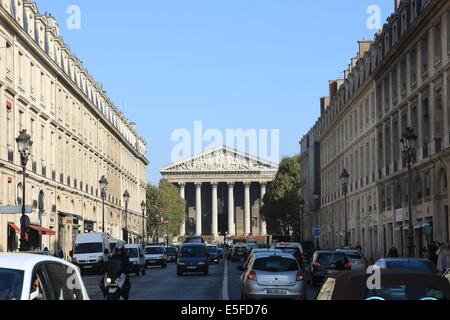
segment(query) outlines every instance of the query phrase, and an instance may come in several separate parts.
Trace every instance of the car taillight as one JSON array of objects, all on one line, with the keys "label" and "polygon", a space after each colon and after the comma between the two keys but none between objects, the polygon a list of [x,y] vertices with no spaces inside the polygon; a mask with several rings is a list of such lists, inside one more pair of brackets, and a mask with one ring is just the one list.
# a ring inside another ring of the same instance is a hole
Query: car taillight
[{"label": "car taillight", "polygon": [[319,269],[320,267],[320,263],[314,262],[316,263],[312,263],[314,264],[312,265],[314,269]]},{"label": "car taillight", "polygon": [[344,268],[348,270],[351,270],[352,266],[352,264],[350,260],[349,262],[345,264]]},{"label": "car taillight", "polygon": [[254,271],[250,271],[248,275],[248,279],[251,280],[255,280],[256,282],[256,273]]},{"label": "car taillight", "polygon": [[296,281],[302,281],[304,277],[304,276],[303,272],[297,272],[296,279]]}]

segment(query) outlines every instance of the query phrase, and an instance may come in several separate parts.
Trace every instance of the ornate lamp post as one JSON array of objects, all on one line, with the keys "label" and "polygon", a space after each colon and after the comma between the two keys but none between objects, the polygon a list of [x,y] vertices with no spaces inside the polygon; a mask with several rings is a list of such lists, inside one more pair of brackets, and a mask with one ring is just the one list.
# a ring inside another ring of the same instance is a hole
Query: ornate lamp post
[{"label": "ornate lamp post", "polygon": [[145,234],[145,216],[146,206],[146,202],[144,201],[141,202],[142,218],[142,244],[144,244]]},{"label": "ornate lamp post", "polygon": [[25,195],[26,185],[26,167],[29,157],[31,153],[31,148],[33,144],[31,140],[31,136],[26,133],[26,130],[22,130],[16,140],[18,146],[18,150],[20,154],[22,170],[23,177],[22,190],[22,207],[21,228],[20,247],[20,251],[29,251],[28,245],[28,241],[26,239],[26,230],[28,227],[28,218],[26,215],[25,203],[26,199]]},{"label": "ornate lamp post", "polygon": [[100,188],[102,201],[102,231],[104,234],[105,230],[105,204],[106,196],[107,192],[108,182],[105,176],[104,177],[103,175],[99,181]]},{"label": "ornate lamp post", "polygon": [[414,230],[412,214],[412,170],[411,170],[415,153],[417,137],[412,128],[407,127],[402,135],[401,141],[403,148],[403,156],[408,168],[409,182],[409,218],[408,241],[408,256],[412,258],[415,256]]},{"label": "ornate lamp post", "polygon": [[342,172],[340,177],[342,185],[342,191],[344,195],[344,198],[345,226],[344,246],[347,247],[349,246],[348,231],[348,227],[347,206],[347,197],[349,180],[350,176],[346,169],[344,168]]},{"label": "ornate lamp post", "polygon": [[165,221],[167,229],[167,246],[169,246],[169,220],[170,219],[166,218],[166,221]]},{"label": "ornate lamp post", "polygon": [[304,214],[305,202],[303,198],[300,198],[299,202],[300,216],[300,237],[299,237],[302,242],[304,241]]},{"label": "ornate lamp post", "polygon": [[128,206],[130,198],[130,195],[127,189],[123,195],[123,196],[125,207],[125,226],[123,232],[123,237],[126,244],[128,243]]}]

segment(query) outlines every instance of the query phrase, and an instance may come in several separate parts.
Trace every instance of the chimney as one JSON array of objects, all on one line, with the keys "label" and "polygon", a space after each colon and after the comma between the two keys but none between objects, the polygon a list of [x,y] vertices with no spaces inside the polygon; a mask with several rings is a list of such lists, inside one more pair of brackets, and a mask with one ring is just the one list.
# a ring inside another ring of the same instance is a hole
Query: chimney
[{"label": "chimney", "polygon": [[359,47],[359,57],[360,59],[363,58],[365,53],[369,51],[370,47],[370,46],[372,43],[372,41],[363,39],[364,40],[358,41]]},{"label": "chimney", "polygon": [[337,85],[337,81],[333,80],[330,80],[329,83],[329,97],[332,98],[337,94],[337,89],[338,89]]},{"label": "chimney", "polygon": [[320,100],[321,114],[322,114],[326,111],[330,104],[330,97],[324,97],[320,98]]}]

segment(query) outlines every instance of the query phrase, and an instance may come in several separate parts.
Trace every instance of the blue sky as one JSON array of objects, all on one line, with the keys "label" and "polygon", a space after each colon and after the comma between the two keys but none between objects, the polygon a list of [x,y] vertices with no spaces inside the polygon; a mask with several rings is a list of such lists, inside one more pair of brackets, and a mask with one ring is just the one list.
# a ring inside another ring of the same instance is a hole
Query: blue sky
[{"label": "blue sky", "polygon": [[[367,8],[371,5],[379,5],[383,22],[393,9],[393,0],[317,0],[313,1],[297,0],[137,0],[133,1],[79,0],[36,0],[40,13],[50,12],[57,18],[64,38],[76,55],[81,58],[93,77],[104,84],[104,89],[120,109],[124,103],[126,116],[137,123],[139,133],[146,138],[149,158],[148,177],[153,184],[160,180],[159,168],[171,163],[171,152],[176,143],[170,140],[172,132],[180,127],[193,131],[194,121],[201,120],[205,129],[216,128],[224,132],[228,129],[280,129],[280,156],[299,153],[298,140],[315,122],[319,114],[319,97],[327,95],[328,80],[339,78],[357,51],[357,39],[372,39],[375,31],[367,28]],[[81,10],[81,30],[70,30],[65,26],[68,18],[67,7],[77,4]]]}]

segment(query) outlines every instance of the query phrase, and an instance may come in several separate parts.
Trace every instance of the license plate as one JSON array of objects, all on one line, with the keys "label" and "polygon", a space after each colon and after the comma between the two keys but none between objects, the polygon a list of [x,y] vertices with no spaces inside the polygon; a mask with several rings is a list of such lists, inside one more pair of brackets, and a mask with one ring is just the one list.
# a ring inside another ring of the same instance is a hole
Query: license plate
[{"label": "license plate", "polygon": [[286,294],[286,290],[272,289],[268,289],[267,292],[269,294],[284,295]]},{"label": "license plate", "polygon": [[187,269],[190,270],[195,270],[198,268],[194,266],[188,266]]},{"label": "license plate", "polygon": [[108,293],[112,294],[117,292],[118,290],[118,288],[109,288],[108,291]]}]

